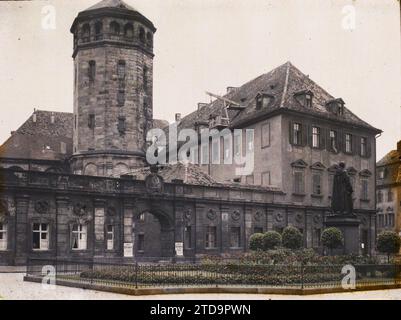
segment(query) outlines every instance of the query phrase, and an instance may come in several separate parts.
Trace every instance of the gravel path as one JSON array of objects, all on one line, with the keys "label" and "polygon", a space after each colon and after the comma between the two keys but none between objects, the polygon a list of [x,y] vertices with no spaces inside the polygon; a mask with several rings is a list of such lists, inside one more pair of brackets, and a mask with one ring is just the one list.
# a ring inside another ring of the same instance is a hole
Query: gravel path
[{"label": "gravel path", "polygon": [[286,295],[268,295],[246,294],[188,294],[184,295],[180,294],[144,296],[133,296],[96,291],[65,287],[60,286],[56,287],[44,286],[38,283],[24,282],[23,279],[24,274],[20,273],[0,273],[0,299],[13,300],[109,300],[172,300],[231,300],[235,299],[242,300],[278,300],[289,299],[287,300],[302,299],[337,300],[339,299],[354,300],[363,299],[376,300],[380,299],[401,300],[401,289],[371,291],[351,293],[338,293],[319,295],[306,296]]}]

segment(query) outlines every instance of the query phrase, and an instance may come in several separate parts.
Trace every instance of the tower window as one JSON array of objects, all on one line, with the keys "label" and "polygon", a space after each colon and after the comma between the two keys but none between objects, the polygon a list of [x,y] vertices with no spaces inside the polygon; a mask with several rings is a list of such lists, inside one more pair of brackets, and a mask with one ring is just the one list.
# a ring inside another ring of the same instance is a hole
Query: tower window
[{"label": "tower window", "polygon": [[144,66],[143,71],[143,87],[144,91],[147,91],[148,87],[148,79],[147,81],[148,75],[148,70],[147,66]]},{"label": "tower window", "polygon": [[92,129],[95,127],[95,115],[93,114],[89,114],[88,122],[88,126],[91,130]]},{"label": "tower window", "polygon": [[129,23],[125,25],[124,30],[124,36],[128,38],[133,38],[134,32],[133,27],[131,23]]},{"label": "tower window", "polygon": [[82,31],[82,42],[89,42],[90,40],[90,26],[89,24],[85,24],[84,26],[83,24]]},{"label": "tower window", "polygon": [[148,32],[146,36],[148,45],[151,46],[153,45],[153,36],[151,32]]},{"label": "tower window", "polygon": [[92,83],[93,83],[95,79],[96,73],[96,62],[92,60],[90,61],[89,62],[88,74],[89,82]]},{"label": "tower window", "polygon": [[119,35],[120,33],[120,26],[117,22],[113,21],[110,24],[110,33],[113,35]]},{"label": "tower window", "polygon": [[120,134],[121,135],[125,134],[126,128],[126,121],[125,117],[119,117],[118,120],[118,130]]},{"label": "tower window", "polygon": [[140,27],[139,32],[139,38],[142,43],[145,43],[145,31],[143,27]]},{"label": "tower window", "polygon": [[102,40],[103,38],[103,26],[102,22],[96,22],[95,27],[95,40]]},{"label": "tower window", "polygon": [[125,61],[121,60],[118,62],[117,71],[118,79],[123,80],[121,79],[125,79],[126,73],[126,65]]}]

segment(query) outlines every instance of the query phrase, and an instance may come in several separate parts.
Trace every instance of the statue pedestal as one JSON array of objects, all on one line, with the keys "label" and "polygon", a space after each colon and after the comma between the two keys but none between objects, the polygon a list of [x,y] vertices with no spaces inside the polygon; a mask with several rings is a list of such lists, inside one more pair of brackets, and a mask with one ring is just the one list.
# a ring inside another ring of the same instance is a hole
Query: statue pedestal
[{"label": "statue pedestal", "polygon": [[359,230],[360,220],[356,217],[352,215],[333,215],[326,216],[325,227],[334,227],[338,228],[342,232],[344,239],[344,245],[342,248],[334,249],[333,254],[360,254],[360,239]]}]

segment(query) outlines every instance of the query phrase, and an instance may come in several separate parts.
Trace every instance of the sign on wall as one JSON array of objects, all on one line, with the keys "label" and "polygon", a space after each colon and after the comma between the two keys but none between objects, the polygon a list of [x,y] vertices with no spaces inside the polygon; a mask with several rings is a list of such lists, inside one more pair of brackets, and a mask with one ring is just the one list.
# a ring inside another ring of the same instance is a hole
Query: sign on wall
[{"label": "sign on wall", "polygon": [[133,243],[124,243],[124,257],[133,257]]},{"label": "sign on wall", "polygon": [[183,242],[176,242],[175,245],[176,256],[181,256],[185,255],[183,253]]}]

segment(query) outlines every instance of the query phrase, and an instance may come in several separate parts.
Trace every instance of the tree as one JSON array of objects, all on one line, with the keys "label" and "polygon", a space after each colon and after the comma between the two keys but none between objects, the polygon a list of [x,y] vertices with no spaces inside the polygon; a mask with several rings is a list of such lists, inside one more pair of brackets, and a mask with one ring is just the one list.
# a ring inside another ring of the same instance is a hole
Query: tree
[{"label": "tree", "polygon": [[333,248],[334,249],[342,246],[344,241],[342,231],[335,227],[331,227],[326,229],[322,232],[321,239],[323,246],[330,249],[330,253],[332,253]]},{"label": "tree", "polygon": [[284,229],[282,236],[282,242],[284,247],[291,249],[298,249],[302,247],[303,243],[303,237],[301,233],[297,228],[290,226],[289,226]]},{"label": "tree", "polygon": [[264,234],[262,233],[255,233],[251,235],[249,245],[250,250],[255,250],[253,251],[259,250],[263,250],[263,246]]},{"label": "tree", "polygon": [[390,256],[391,254],[395,254],[399,252],[401,244],[401,240],[397,233],[393,231],[384,231],[378,235],[377,242],[377,248],[379,252],[387,254],[388,259],[388,263],[390,260]]},{"label": "tree", "polygon": [[281,246],[282,241],[282,237],[281,236],[278,232],[274,231],[269,231],[263,234],[263,249],[265,250],[274,249],[277,247]]}]

